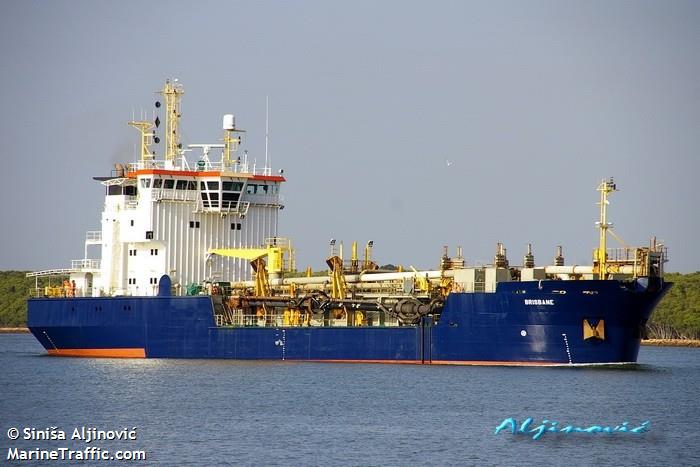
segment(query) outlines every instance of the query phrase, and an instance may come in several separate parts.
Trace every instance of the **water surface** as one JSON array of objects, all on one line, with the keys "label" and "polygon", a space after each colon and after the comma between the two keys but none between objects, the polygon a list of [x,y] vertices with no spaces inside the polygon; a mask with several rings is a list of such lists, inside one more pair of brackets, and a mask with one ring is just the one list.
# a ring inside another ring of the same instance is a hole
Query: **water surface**
[{"label": "water surface", "polygon": [[[0,459],[5,463],[8,446],[30,448],[66,447],[85,448],[84,442],[7,440],[8,427],[58,427],[68,431],[81,426],[114,429],[137,427],[137,441],[103,441],[92,443],[104,449],[146,449],[148,462],[120,463],[134,465],[512,465],[546,463],[550,465],[700,465],[698,384],[700,380],[700,348],[642,347],[638,366],[609,368],[525,368],[416,366],[410,365],[243,362],[220,360],[144,360],[49,358],[31,335],[0,335]],[[522,420],[529,416],[539,422],[544,418],[574,425],[637,423],[650,419],[652,430],[642,435],[577,435],[547,434],[539,440],[507,434],[494,435],[495,428],[507,416]]]}]

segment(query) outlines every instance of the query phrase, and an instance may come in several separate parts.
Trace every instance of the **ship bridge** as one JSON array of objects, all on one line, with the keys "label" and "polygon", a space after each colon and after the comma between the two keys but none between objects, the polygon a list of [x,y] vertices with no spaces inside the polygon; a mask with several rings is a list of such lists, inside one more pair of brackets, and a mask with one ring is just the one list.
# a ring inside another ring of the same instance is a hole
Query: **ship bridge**
[{"label": "ship bridge", "polygon": [[217,170],[172,170],[147,168],[141,169],[135,164],[128,175],[148,201],[177,201],[194,203],[196,212],[210,212],[237,215],[244,218],[252,204],[282,209],[279,196],[280,184],[286,180],[280,175],[232,170],[223,171]]},{"label": "ship bridge", "polygon": [[[240,258],[213,257],[207,253],[210,249],[233,248],[258,248],[269,238],[278,237],[278,215],[283,206],[280,191],[284,178],[281,171],[273,173],[266,153],[264,165],[239,149],[244,131],[238,128],[232,114],[223,115],[223,138],[220,142],[183,145],[180,139],[181,98],[185,91],[176,80],[168,80],[160,93],[165,104],[164,126],[158,116],[153,121],[135,120],[129,122],[140,134],[140,150],[136,161],[128,164],[116,164],[110,176],[93,177],[104,186],[104,203],[100,231],[91,231],[86,239],[85,258],[73,261],[70,268],[45,270],[37,273],[37,277],[56,275],[68,276],[71,286],[75,281],[76,294],[149,296],[157,294],[158,282],[163,275],[171,276],[176,293],[183,292],[188,285],[228,278],[246,280],[252,277],[246,261]],[[162,158],[158,157],[153,148],[161,142],[157,134],[162,129],[165,141]],[[98,260],[88,257],[88,245],[97,245],[102,252]],[[162,101],[156,101],[156,108],[160,109]]]}]

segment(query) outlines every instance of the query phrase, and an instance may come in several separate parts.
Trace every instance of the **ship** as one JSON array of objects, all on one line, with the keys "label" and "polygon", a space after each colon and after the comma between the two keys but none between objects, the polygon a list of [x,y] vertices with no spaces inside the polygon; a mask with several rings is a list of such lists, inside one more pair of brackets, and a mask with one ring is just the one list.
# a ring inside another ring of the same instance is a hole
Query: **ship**
[{"label": "ship", "polygon": [[[160,90],[153,119],[128,122],[139,133],[140,147],[135,163],[117,164],[108,176],[94,177],[105,190],[100,229],[86,232],[84,258],[72,261],[70,267],[27,273],[36,280],[28,301],[28,327],[50,356],[91,357],[219,359],[378,363],[555,366],[636,363],[640,344],[653,309],[671,285],[663,278],[668,248],[653,238],[647,246],[607,248],[608,233],[615,236],[607,216],[610,195],[618,189],[613,178],[603,178],[599,185],[599,241],[589,266],[566,265],[560,246],[551,265],[537,266],[529,244],[520,265],[510,265],[505,246],[499,242],[491,264],[466,264],[460,246],[452,257],[446,246],[432,270],[379,267],[372,242],[350,244],[348,259],[342,243],[331,239],[326,271],[297,270],[292,240],[278,234],[278,217],[284,207],[281,189],[286,180],[282,171],[275,172],[240,149],[244,130],[237,127],[234,114],[223,115],[223,138],[215,143],[183,145],[180,139],[182,84],[173,78]],[[161,158],[155,155],[162,123],[165,140]]]}]

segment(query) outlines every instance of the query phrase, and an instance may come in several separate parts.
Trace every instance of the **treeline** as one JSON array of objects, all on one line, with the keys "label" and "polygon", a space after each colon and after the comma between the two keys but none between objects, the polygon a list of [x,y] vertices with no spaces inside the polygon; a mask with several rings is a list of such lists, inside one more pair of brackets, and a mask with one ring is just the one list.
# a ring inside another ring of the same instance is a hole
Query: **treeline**
[{"label": "treeline", "polygon": [[650,338],[665,339],[700,339],[700,271],[688,274],[670,273],[665,274],[665,280],[675,284],[662,300],[654,312],[648,326],[648,333]]},{"label": "treeline", "polygon": [[26,271],[0,271],[0,327],[22,327],[26,326],[26,302],[30,289],[34,287],[36,281],[32,278],[26,278]]},{"label": "treeline", "polygon": [[[661,339],[700,339],[700,271],[688,274],[668,273],[665,279],[675,284],[661,302],[655,311],[648,325],[649,337]],[[21,327],[26,326],[26,300],[30,289],[34,287],[34,279],[25,277],[25,271],[0,271],[0,327]],[[319,273],[328,274],[324,271]]]}]

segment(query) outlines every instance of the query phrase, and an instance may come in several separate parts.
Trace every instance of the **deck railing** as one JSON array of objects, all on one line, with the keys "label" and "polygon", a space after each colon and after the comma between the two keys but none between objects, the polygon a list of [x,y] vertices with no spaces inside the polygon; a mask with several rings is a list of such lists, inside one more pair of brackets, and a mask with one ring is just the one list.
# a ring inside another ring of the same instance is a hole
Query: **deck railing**
[{"label": "deck railing", "polygon": [[197,201],[198,197],[198,191],[192,190],[172,189],[168,188],[169,189],[153,189],[151,192],[151,200],[154,201],[164,200],[169,201]]},{"label": "deck railing", "polygon": [[100,243],[102,240],[102,232],[100,231],[87,231],[86,234],[85,241],[89,243]]},{"label": "deck railing", "polygon": [[131,172],[142,170],[156,169],[163,170],[202,171],[218,171],[268,176],[272,175],[272,169],[269,167],[259,167],[255,164],[249,164],[244,162],[225,165],[220,161],[200,161],[192,166],[184,159],[182,165],[176,165],[169,161],[160,160],[137,161],[128,164],[128,171]]},{"label": "deck railing", "polygon": [[73,290],[69,287],[65,287],[61,285],[56,286],[52,286],[38,287],[29,289],[28,297],[33,298],[54,298],[91,297],[93,288],[77,288]]},{"label": "deck railing", "polygon": [[71,261],[71,269],[100,269],[101,261],[97,259],[79,259]]},{"label": "deck railing", "polygon": [[[223,327],[331,327],[348,327],[346,318],[335,319],[331,317],[326,324],[322,316],[315,315],[307,325],[303,312],[297,321],[290,316],[285,323],[284,315],[280,314],[268,313],[262,316],[255,314],[244,314],[241,309],[228,312],[223,315],[219,314],[215,314],[215,320],[216,326]],[[384,326],[398,326],[398,320],[389,316],[385,316]],[[375,315],[370,321],[372,326],[379,326],[379,319]],[[369,326],[367,320],[362,327]]]}]

